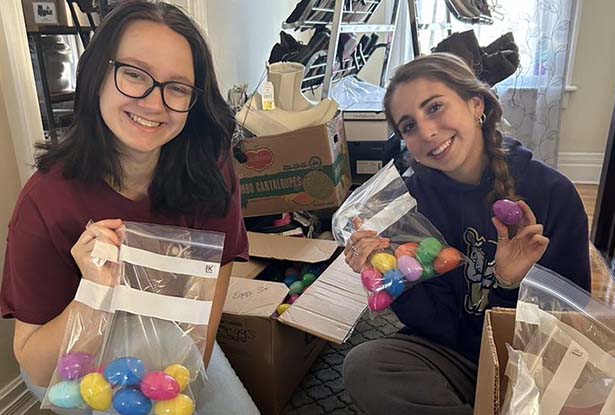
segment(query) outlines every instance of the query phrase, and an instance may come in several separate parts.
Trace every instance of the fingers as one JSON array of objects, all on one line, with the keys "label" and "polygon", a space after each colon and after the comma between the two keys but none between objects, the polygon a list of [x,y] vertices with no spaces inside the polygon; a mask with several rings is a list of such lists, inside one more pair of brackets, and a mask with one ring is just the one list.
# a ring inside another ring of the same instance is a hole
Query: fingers
[{"label": "fingers", "polygon": [[107,220],[103,220],[93,223],[89,223],[85,230],[79,238],[78,243],[84,244],[92,240],[97,239],[112,243],[117,246],[121,244],[120,238],[116,232],[123,224],[122,219],[109,219]]},{"label": "fingers", "polygon": [[518,239],[529,238],[530,238],[534,236],[535,235],[542,235],[543,233],[543,225],[539,224],[533,224],[535,225],[530,225],[523,227],[519,233],[514,237]]},{"label": "fingers", "polygon": [[365,238],[367,239],[362,239],[354,245],[349,248],[345,253],[345,262],[356,272],[361,272],[361,271],[370,255],[375,251],[389,247],[390,244],[389,240],[381,238]]},{"label": "fingers", "polygon": [[493,223],[496,229],[498,237],[498,241],[507,240],[509,239],[509,230],[507,226],[505,224],[495,217],[492,218],[492,223]]},{"label": "fingers", "polygon": [[358,230],[361,226],[362,226],[364,221],[363,220],[361,217],[357,216],[352,219],[353,226]]},{"label": "fingers", "polygon": [[537,223],[536,217],[531,209],[524,201],[521,200],[516,202],[518,206],[522,209],[523,213],[523,225],[533,225]]}]

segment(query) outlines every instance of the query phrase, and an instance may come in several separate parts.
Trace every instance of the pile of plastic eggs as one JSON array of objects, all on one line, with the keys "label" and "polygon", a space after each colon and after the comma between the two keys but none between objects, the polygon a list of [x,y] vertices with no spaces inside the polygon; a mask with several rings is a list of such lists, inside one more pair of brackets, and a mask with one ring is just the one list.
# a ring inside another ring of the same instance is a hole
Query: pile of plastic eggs
[{"label": "pile of plastic eggs", "polygon": [[146,372],[143,361],[135,357],[124,357],[113,360],[103,369],[96,369],[95,364],[95,356],[86,353],[74,352],[65,355],[59,359],[57,371],[62,380],[49,388],[48,399],[55,407],[70,409],[89,407],[97,411],[107,411],[112,406],[120,415],[145,415],[152,412],[157,415],[190,415],[194,413],[195,404],[192,398],[183,393],[191,379],[189,370],[181,364],[173,364],[161,371]]},{"label": "pile of plastic eggs", "polygon": [[299,297],[320,275],[326,266],[320,262],[315,264],[295,264],[285,269],[283,282],[289,289],[288,295],[284,302],[277,307],[277,314],[279,315],[283,314]]},{"label": "pile of plastic eggs", "polygon": [[400,245],[393,253],[379,252],[372,255],[367,266],[361,271],[361,280],[364,287],[368,292],[368,305],[371,311],[381,311],[385,309],[411,285],[450,271],[460,265],[462,261],[462,255],[457,249],[450,247],[443,247],[441,242],[433,237],[428,237],[417,243],[411,242]]}]

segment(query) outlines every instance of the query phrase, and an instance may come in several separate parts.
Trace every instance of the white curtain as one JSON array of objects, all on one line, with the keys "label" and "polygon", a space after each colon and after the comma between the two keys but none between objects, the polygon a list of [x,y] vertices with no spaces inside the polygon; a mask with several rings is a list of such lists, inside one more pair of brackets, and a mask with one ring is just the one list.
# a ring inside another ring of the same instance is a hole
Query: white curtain
[{"label": "white curtain", "polygon": [[[514,75],[496,85],[496,89],[504,108],[504,116],[511,125],[511,133],[534,152],[534,157],[554,166],[557,164],[557,158],[561,109],[565,85],[567,61],[573,14],[577,0],[487,0],[493,7],[494,24],[490,25],[470,25],[459,22],[452,18],[449,27],[454,32],[467,30],[473,27],[481,46],[485,46],[506,32],[512,31],[516,42],[519,47],[520,61],[520,68]],[[448,31],[439,28],[446,20],[446,9],[444,0],[416,0],[420,23],[432,23],[431,28],[419,30],[421,54],[427,53],[441,40],[448,36]]]}]

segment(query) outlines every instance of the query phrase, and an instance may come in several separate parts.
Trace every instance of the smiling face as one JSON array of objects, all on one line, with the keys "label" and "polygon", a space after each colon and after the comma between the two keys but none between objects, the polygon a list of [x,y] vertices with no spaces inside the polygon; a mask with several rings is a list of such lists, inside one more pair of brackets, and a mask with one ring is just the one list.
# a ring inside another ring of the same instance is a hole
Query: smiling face
[{"label": "smiling face", "polygon": [[[99,104],[102,117],[105,123],[119,141],[122,154],[130,156],[144,155],[157,157],[162,146],[177,136],[185,126],[188,114],[172,111],[163,104],[161,90],[157,86],[146,98],[136,99],[127,97],[118,91],[115,85],[113,65],[109,65],[109,69],[100,92]],[[133,65],[146,71],[159,82],[177,81],[194,86],[194,69],[192,53],[188,40],[165,25],[144,20],[137,20],[127,26],[121,38],[115,58],[117,62]]]},{"label": "smiling face", "polygon": [[476,96],[467,101],[442,82],[424,78],[420,78],[398,85],[391,98],[390,111],[393,123],[399,131],[413,157],[423,165],[443,172],[455,180],[464,183],[478,184],[487,163],[484,147],[483,135],[478,120],[484,111],[484,103],[481,97]]}]

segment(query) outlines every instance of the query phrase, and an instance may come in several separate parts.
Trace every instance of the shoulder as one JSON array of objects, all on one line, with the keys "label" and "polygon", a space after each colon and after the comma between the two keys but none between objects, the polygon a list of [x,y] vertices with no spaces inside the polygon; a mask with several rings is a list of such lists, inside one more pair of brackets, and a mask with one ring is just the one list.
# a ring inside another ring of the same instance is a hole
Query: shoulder
[{"label": "shoulder", "polygon": [[67,206],[80,193],[82,185],[76,180],[67,179],[63,177],[62,170],[59,166],[55,166],[46,172],[37,171],[32,175],[25,185],[20,193],[9,225],[13,226],[18,223],[32,223],[34,218],[41,218],[56,205],[59,209],[63,206]]}]

